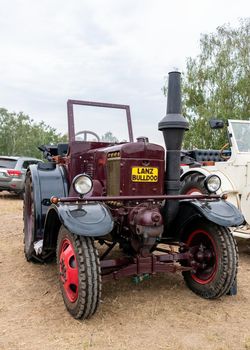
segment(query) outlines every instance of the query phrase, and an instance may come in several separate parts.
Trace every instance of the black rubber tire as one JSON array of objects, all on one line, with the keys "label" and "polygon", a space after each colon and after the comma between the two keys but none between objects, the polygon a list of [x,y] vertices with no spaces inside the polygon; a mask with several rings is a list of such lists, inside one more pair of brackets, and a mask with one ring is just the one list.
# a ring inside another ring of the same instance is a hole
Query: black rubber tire
[{"label": "black rubber tire", "polygon": [[[101,272],[98,251],[92,238],[77,235],[70,232],[63,226],[61,226],[58,237],[57,244],[57,262],[60,287],[65,305],[70,314],[77,319],[86,319],[91,317],[96,312],[101,296],[101,289],[102,285],[101,280]],[[78,292],[77,299],[73,302],[70,301],[66,294],[60,274],[60,254],[63,242],[65,239],[70,241],[72,245],[77,262],[78,270]]]},{"label": "black rubber tire", "polygon": [[181,181],[181,185],[180,194],[187,194],[193,189],[197,189],[197,192],[199,192],[203,194],[209,194],[208,190],[205,188],[204,183],[205,176],[201,174],[197,173],[193,173],[188,175]]},{"label": "black rubber tire", "polygon": [[25,189],[23,202],[23,206],[24,236],[24,253],[27,260],[28,261],[38,261],[35,257],[34,245],[35,225],[35,211],[33,193],[32,178],[30,173],[28,172],[26,176],[25,183]]},{"label": "black rubber tire", "polygon": [[196,279],[196,275],[189,271],[183,272],[184,279],[188,287],[195,293],[206,299],[215,299],[227,294],[233,286],[236,280],[238,265],[238,250],[237,245],[231,232],[226,228],[204,220],[200,220],[195,222],[185,233],[185,237],[182,242],[188,242],[188,239],[192,233],[197,230],[203,230],[207,232],[211,238],[215,246],[215,252],[217,263],[217,267],[211,280],[207,284],[198,283]]}]

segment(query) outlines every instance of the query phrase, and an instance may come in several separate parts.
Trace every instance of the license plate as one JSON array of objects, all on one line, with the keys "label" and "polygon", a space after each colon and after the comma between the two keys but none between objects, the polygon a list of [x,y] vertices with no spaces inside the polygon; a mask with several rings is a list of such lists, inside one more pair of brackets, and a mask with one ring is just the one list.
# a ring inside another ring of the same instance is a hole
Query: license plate
[{"label": "license plate", "polygon": [[158,168],[154,167],[132,167],[131,180],[134,182],[158,182]]}]

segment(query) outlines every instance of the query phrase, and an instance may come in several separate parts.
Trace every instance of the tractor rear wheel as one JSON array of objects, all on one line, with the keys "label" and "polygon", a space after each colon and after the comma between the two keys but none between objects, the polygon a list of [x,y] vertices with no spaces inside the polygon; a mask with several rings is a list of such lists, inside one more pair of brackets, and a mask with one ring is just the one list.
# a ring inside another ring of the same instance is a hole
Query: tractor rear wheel
[{"label": "tractor rear wheel", "polygon": [[184,279],[188,287],[195,293],[205,298],[210,299],[217,298],[228,293],[236,281],[237,270],[238,266],[238,252],[236,243],[230,231],[226,228],[203,220],[201,220],[194,223],[185,233],[185,238],[183,239],[190,251],[191,257],[189,262],[193,268],[193,270],[183,272]]},{"label": "tractor rear wheel", "polygon": [[35,210],[33,194],[33,190],[31,174],[28,172],[26,177],[25,184],[25,188],[23,204],[23,209],[24,231],[24,251],[27,261],[35,261],[34,243],[35,225]]},{"label": "tractor rear wheel", "polygon": [[208,190],[205,188],[204,183],[205,176],[201,174],[197,173],[193,173],[191,174],[186,176],[181,183],[181,187],[180,194],[187,194],[191,195],[202,194],[209,194]]},{"label": "tractor rear wheel", "polygon": [[95,313],[99,303],[101,295],[101,273],[98,252],[94,244],[94,240],[91,238],[77,235],[70,232],[63,226],[62,226],[59,232],[57,244],[57,261],[60,287],[65,305],[70,314],[77,319],[85,319],[90,317]]}]

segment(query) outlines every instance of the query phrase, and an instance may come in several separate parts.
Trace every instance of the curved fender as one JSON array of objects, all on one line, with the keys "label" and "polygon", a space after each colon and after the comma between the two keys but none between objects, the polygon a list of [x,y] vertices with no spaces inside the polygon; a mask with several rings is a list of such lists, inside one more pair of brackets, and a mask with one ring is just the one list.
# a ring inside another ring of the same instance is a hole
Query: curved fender
[{"label": "curved fender", "polygon": [[188,201],[184,200],[180,202],[180,207],[186,211],[190,206],[197,212],[210,221],[222,226],[229,227],[242,225],[244,221],[244,217],[234,205],[228,202],[223,200],[213,201],[197,201],[199,200]]},{"label": "curved fender", "polygon": [[113,221],[112,216],[107,207],[101,203],[68,204],[60,203],[56,205],[51,205],[48,211],[45,222],[45,230],[44,234],[47,239],[54,233],[55,234],[54,228],[56,223],[55,221],[59,219],[61,224],[63,224],[69,231],[78,235],[93,237],[97,237],[106,235],[112,231],[114,225]]},{"label": "curved fender", "polygon": [[68,196],[68,186],[64,172],[62,168],[58,166],[55,166],[51,163],[40,163],[42,164],[33,165],[29,166],[29,170],[31,174],[33,186],[33,198],[35,209],[35,225],[36,229],[35,236],[35,240],[41,239],[43,238],[45,217],[48,210],[50,204],[50,200],[51,196]]},{"label": "curved fender", "polygon": [[197,168],[188,168],[185,172],[185,168],[183,166],[184,171],[181,175],[180,180],[182,181],[186,176],[191,174],[194,173],[198,173],[204,175],[205,177],[211,174],[215,169],[215,167],[213,167],[213,171],[209,171],[206,169],[201,167]]},{"label": "curved fender", "polygon": [[195,200],[191,201],[187,200],[181,200],[179,203],[179,208],[178,213],[171,225],[164,233],[166,239],[174,240],[172,239],[179,240],[180,238],[181,232],[185,231],[185,227],[191,223],[202,217],[209,221],[221,226],[227,227],[238,226],[244,223],[244,217],[234,205],[228,202],[223,200],[209,201],[201,201]]}]

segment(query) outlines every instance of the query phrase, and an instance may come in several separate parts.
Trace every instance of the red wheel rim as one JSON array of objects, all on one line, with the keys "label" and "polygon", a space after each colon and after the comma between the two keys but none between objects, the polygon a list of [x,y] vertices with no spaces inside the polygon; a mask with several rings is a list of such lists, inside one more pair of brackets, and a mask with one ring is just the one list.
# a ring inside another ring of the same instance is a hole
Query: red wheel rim
[{"label": "red wheel rim", "polygon": [[188,195],[190,195],[203,194],[201,190],[197,188],[194,187],[190,189],[185,193]]},{"label": "red wheel rim", "polygon": [[78,269],[76,257],[74,249],[72,244],[69,239],[65,238],[61,244],[59,265],[60,263],[60,279],[62,283],[64,290],[65,294],[70,302],[74,302],[77,300],[78,296],[79,281],[78,274]]},{"label": "red wheel rim", "polygon": [[197,230],[192,232],[188,239],[187,244],[191,249],[193,256],[192,260],[196,265],[196,272],[191,274],[193,280],[200,284],[204,285],[210,283],[213,279],[217,271],[218,263],[218,259],[216,247],[214,240],[211,236],[206,230]]}]

